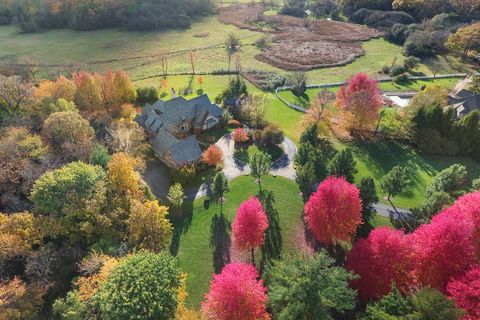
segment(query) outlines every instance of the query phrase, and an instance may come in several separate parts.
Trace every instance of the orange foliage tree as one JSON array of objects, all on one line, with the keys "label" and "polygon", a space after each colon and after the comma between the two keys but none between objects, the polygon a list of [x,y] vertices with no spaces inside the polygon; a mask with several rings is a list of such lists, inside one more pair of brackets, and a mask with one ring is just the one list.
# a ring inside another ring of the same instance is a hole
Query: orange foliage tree
[{"label": "orange foliage tree", "polygon": [[57,80],[53,81],[46,80],[42,80],[38,87],[35,91],[35,97],[41,100],[42,99],[47,97],[51,97],[55,101],[59,99],[64,99],[68,101],[74,101],[76,92],[76,87],[74,82],[68,79],[61,75]]},{"label": "orange foliage tree", "polygon": [[202,161],[206,164],[210,166],[216,166],[222,164],[224,159],[222,150],[216,145],[211,145],[205,151],[202,156]]}]

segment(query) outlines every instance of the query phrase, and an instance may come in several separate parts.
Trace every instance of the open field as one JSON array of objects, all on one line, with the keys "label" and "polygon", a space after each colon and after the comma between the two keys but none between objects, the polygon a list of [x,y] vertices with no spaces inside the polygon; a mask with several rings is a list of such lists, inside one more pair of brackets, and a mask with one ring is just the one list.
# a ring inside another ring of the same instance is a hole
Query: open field
[{"label": "open field", "polygon": [[[220,205],[213,203],[206,209],[202,198],[191,203],[185,205],[183,218],[175,219],[174,226],[177,234],[174,238],[178,247],[178,256],[181,267],[187,274],[187,285],[188,295],[187,304],[191,307],[198,307],[208,289],[210,279],[213,272],[212,258],[213,252],[209,244],[211,220],[220,210]],[[301,216],[303,205],[302,199],[298,196],[299,190],[295,182],[280,177],[276,178],[269,176],[264,178],[263,188],[273,192],[275,200],[274,207],[278,210],[280,226],[283,240],[284,252],[295,249],[296,234],[301,223]],[[236,210],[242,202],[258,192],[258,186],[252,177],[242,176],[230,182],[230,192],[226,194],[226,201],[224,205],[224,213],[227,219],[231,222],[236,214]]]}]

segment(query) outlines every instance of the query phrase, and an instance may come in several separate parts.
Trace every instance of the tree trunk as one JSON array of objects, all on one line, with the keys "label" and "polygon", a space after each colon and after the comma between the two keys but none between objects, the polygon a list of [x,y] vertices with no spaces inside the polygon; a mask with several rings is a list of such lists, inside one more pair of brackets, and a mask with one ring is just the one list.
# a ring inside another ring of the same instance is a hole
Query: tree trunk
[{"label": "tree trunk", "polygon": [[255,267],[256,266],[255,262],[254,249],[255,248],[251,248],[252,263]]}]

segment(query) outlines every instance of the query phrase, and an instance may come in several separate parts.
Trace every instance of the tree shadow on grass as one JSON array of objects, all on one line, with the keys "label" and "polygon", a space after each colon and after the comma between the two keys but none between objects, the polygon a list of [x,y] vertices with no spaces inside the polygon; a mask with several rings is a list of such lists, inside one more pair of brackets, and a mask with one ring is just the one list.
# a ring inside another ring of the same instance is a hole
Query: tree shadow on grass
[{"label": "tree shadow on grass", "polygon": [[410,146],[391,140],[373,140],[375,141],[361,142],[349,145],[353,150],[356,157],[363,162],[369,171],[371,173],[377,178],[381,178],[386,173],[390,171],[395,165],[401,165],[406,167],[413,171],[418,170],[424,171],[433,176],[436,172],[435,168],[422,157]]},{"label": "tree shadow on grass", "polygon": [[259,197],[262,201],[263,206],[268,218],[269,224],[267,229],[265,233],[265,241],[261,251],[262,252],[262,256],[260,264],[260,275],[263,272],[265,265],[271,262],[271,260],[278,259],[280,258],[282,249],[282,239],[281,228],[279,222],[279,216],[278,211],[274,208],[275,200],[273,192],[269,191],[263,191],[261,196]]},{"label": "tree shadow on grass", "polygon": [[175,257],[178,253],[179,248],[180,244],[180,241],[182,234],[186,233],[190,227],[192,222],[193,214],[193,200],[189,200],[184,202],[183,206],[181,211],[174,213],[170,215],[170,221],[173,226],[173,233],[171,242],[170,247],[170,253]]},{"label": "tree shadow on grass", "polygon": [[231,227],[230,222],[226,218],[223,213],[217,216],[217,214],[212,218],[210,232],[210,245],[213,249],[213,265],[215,273],[218,274],[222,271],[223,267],[229,263],[231,259],[230,253],[231,243],[230,233]]}]

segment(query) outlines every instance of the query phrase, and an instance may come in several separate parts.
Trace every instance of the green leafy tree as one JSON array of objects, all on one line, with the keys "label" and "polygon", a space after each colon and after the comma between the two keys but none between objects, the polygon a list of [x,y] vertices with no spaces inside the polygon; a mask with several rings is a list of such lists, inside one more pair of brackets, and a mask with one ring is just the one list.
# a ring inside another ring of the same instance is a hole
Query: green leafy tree
[{"label": "green leafy tree", "polygon": [[445,192],[452,195],[462,189],[466,185],[467,181],[467,171],[465,166],[459,164],[455,164],[443,170],[435,176],[435,178],[431,184],[426,191],[426,198],[430,197],[433,193],[438,192]]},{"label": "green leafy tree", "polygon": [[94,148],[90,157],[90,163],[94,165],[98,165],[105,169],[107,169],[108,164],[109,160],[110,162],[111,156],[109,153],[107,148],[100,144],[96,144]]},{"label": "green leafy tree", "polygon": [[225,193],[229,191],[228,180],[226,176],[221,172],[218,172],[215,176],[213,182],[213,192],[214,198],[218,200],[220,203],[221,208],[220,212],[222,215],[223,211],[223,207],[224,197]]},{"label": "green leafy tree", "polygon": [[387,195],[387,199],[390,203],[394,209],[398,215],[398,211],[393,203],[391,198],[404,193],[407,191],[411,184],[410,173],[406,167],[396,166],[386,174],[382,179],[380,184],[382,189]]},{"label": "green leafy tree", "polygon": [[169,320],[174,318],[178,302],[177,298],[181,282],[181,272],[177,260],[166,253],[156,254],[142,251],[128,257],[118,265],[115,268],[93,298],[100,314],[100,319],[111,320],[150,319]]},{"label": "green leafy tree", "polygon": [[344,177],[348,182],[353,183],[354,181],[354,175],[358,172],[356,168],[356,162],[353,157],[353,155],[350,149],[344,149],[336,154],[330,162],[327,168],[328,175],[331,176]]},{"label": "green leafy tree", "polygon": [[388,295],[383,297],[380,301],[371,303],[367,306],[365,315],[360,320],[432,320],[436,319],[449,320],[460,320],[463,314],[463,311],[455,307],[455,302],[449,299],[436,289],[426,287],[415,293],[403,297],[397,289],[393,288],[392,292]]},{"label": "green leafy tree", "polygon": [[373,228],[371,221],[376,213],[373,205],[379,201],[376,190],[375,184],[373,178],[362,178],[362,179],[358,187],[360,191],[360,197],[362,201],[362,223],[359,227],[357,231],[357,236],[364,238],[368,237],[368,235]]},{"label": "green leafy tree", "polygon": [[302,134],[300,138],[300,144],[304,144],[304,143],[308,142],[313,146],[315,146],[319,140],[318,132],[318,128],[317,124],[313,124],[313,125],[307,128]]},{"label": "green leafy tree", "polygon": [[179,183],[174,183],[169,189],[168,193],[167,198],[171,206],[177,210],[181,208],[183,204],[185,195],[184,196],[184,191],[182,185]]},{"label": "green leafy tree", "polygon": [[38,179],[34,183],[31,194],[31,199],[36,210],[41,213],[48,214],[54,213],[60,216],[66,207],[79,203],[79,207],[89,199],[92,199],[98,191],[98,184],[105,181],[106,175],[104,171],[101,167],[87,164],[80,162],[73,162],[55,170],[49,171],[44,174]]},{"label": "green leafy tree", "polygon": [[349,287],[348,283],[355,276],[342,268],[334,266],[334,260],[323,251],[320,252],[312,256],[306,254],[290,257],[274,263],[267,272],[267,282],[269,289],[269,305],[275,318],[281,320],[299,319],[310,320],[327,320],[334,319],[332,314],[353,310],[355,306],[356,292]]},{"label": "green leafy tree", "polygon": [[261,186],[262,178],[265,175],[269,173],[272,167],[271,160],[271,155],[261,152],[260,152],[251,156],[249,160],[249,164],[251,171],[251,175],[255,177],[259,186],[260,195],[262,194],[262,190]]}]

